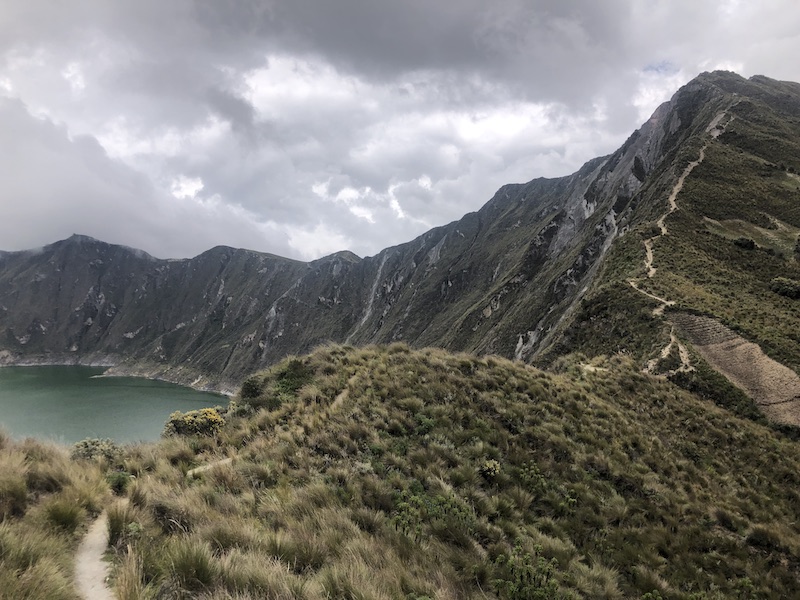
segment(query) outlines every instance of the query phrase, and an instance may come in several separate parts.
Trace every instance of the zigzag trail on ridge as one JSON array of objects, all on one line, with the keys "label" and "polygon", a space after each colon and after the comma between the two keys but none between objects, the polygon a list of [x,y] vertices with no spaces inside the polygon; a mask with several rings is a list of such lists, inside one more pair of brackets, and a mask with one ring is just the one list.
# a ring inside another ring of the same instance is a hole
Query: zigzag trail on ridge
[{"label": "zigzag trail on ridge", "polygon": [[[686,179],[696,167],[702,163],[705,157],[705,151],[710,141],[709,139],[701,148],[697,159],[689,163],[684,169],[672,189],[668,201],[667,210],[655,222],[661,233],[644,240],[645,253],[644,266],[647,280],[653,278],[657,271],[654,265],[653,243],[656,239],[669,234],[665,219],[678,209],[677,199]],[[668,357],[675,345],[678,349],[678,353],[681,365],[677,368],[669,371],[664,376],[682,372],[689,372],[695,368],[691,365],[688,349],[676,338],[674,325],[670,332],[670,341],[662,350],[659,356],[649,361],[644,369],[646,373],[654,374],[659,361]],[[675,305],[674,301],[664,299],[641,288],[637,279],[631,279],[627,282],[638,292],[659,302],[659,306],[654,309],[652,313],[654,317],[662,317],[667,306]],[[716,139],[725,129],[718,126],[727,113],[727,109],[717,114],[705,130],[712,139]]]},{"label": "zigzag trail on ridge", "polygon": [[[708,364],[741,389],[756,402],[767,417],[772,421],[800,426],[800,376],[791,369],[768,357],[757,344],[750,342],[715,320],[710,318],[688,314],[677,314],[670,317],[670,340],[656,358],[650,359],[643,371],[654,375],[659,361],[667,358],[676,346],[681,363],[678,368],[667,372],[664,376],[695,370],[691,364],[689,351],[676,335],[676,326]],[[687,165],[675,184],[668,199],[668,208],[656,222],[660,233],[644,241],[645,251],[645,279],[651,279],[657,271],[654,265],[653,245],[656,239],[669,234],[666,218],[678,209],[677,198],[689,174],[704,160],[706,149],[711,142],[720,136],[735,117],[720,126],[733,104],[727,109],[718,113],[705,130],[711,139],[705,142],[699,153],[698,158]],[[652,312],[654,317],[662,317],[667,306],[673,306],[675,302],[658,296],[641,288],[636,278],[627,281],[634,290],[660,303]]]}]

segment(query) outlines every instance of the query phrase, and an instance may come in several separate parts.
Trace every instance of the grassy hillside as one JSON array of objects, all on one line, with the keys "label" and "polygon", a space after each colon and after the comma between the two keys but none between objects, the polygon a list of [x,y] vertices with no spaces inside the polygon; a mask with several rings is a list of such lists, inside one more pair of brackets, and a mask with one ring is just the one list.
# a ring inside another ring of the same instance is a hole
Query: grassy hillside
[{"label": "grassy hillside", "polygon": [[30,440],[15,443],[0,433],[0,598],[18,600],[78,600],[72,582],[72,556],[87,522],[99,514],[110,494],[100,464],[71,460],[65,449]]},{"label": "grassy hillside", "polygon": [[[484,359],[395,345],[383,348],[326,347],[305,358],[292,358],[248,381],[242,398],[230,409],[221,428],[212,436],[173,436],[157,445],[131,448],[118,464],[136,478],[128,487],[130,506],[111,509],[111,528],[117,560],[117,578],[122,598],[725,598],[788,598],[797,592],[800,563],[800,447],[752,421],[741,420],[662,381],[642,374],[628,359],[617,358],[586,365],[575,359],[562,359],[557,375],[494,357]],[[188,469],[225,457],[234,460],[188,476]],[[204,422],[176,417],[173,422]]]},{"label": "grassy hillside", "polygon": [[[638,205],[629,230],[613,244],[600,275],[560,340],[540,361],[547,365],[563,353],[580,351],[588,355],[627,352],[643,365],[668,344],[674,323],[670,316],[672,311],[709,316],[760,347],[765,354],[800,374],[800,163],[800,86],[758,77],[747,80],[732,74],[715,73],[702,76],[715,92],[714,101],[697,102],[690,85],[676,95],[675,102],[689,137],[680,145],[661,172],[655,173],[633,201]],[[758,416],[746,399],[731,400],[737,393],[697,356],[693,357],[694,374],[677,378],[690,389],[703,389],[721,404],[735,408],[738,413]],[[677,209],[670,212],[668,198],[680,176],[691,162],[701,160],[686,178],[675,199]],[[654,272],[648,275],[646,268],[647,240],[652,246]],[[653,296],[670,301],[664,316],[652,315],[659,303]],[[644,293],[634,291],[629,282],[636,281]]]}]

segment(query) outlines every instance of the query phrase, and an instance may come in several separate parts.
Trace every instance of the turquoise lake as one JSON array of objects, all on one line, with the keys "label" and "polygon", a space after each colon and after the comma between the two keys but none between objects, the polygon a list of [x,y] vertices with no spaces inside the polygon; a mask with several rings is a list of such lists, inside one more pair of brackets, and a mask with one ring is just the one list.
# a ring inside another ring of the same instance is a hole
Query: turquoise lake
[{"label": "turquoise lake", "polygon": [[0,367],[0,427],[14,438],[34,437],[66,444],[70,444],[85,438],[111,438],[120,443],[155,440],[159,438],[164,424],[170,413],[227,404],[227,397],[163,382],[131,377],[97,377],[103,373],[103,368],[68,366]]}]

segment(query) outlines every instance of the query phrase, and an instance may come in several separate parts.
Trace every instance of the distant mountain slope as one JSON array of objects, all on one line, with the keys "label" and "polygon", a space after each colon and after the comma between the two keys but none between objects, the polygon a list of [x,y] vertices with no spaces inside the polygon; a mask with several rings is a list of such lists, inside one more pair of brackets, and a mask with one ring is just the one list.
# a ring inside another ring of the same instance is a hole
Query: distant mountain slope
[{"label": "distant mountain slope", "polygon": [[[675,333],[690,347],[694,342],[700,351],[711,342],[695,336],[692,315],[702,315],[709,327],[732,329],[740,341],[716,348],[713,360],[707,352],[692,353],[692,368],[677,377],[688,386],[696,386],[705,367],[702,355],[764,405],[784,403],[785,420],[798,425],[800,410],[800,303],[790,290],[800,290],[800,152],[800,85],[756,77],[746,80],[728,73],[706,74],[677,93],[672,101],[689,135],[676,148],[661,174],[649,178],[633,201],[640,205],[631,218],[631,230],[617,240],[581,309],[550,351],[551,356],[575,350],[591,355],[624,349],[643,361],[667,350]],[[793,370],[778,388],[767,356]],[[655,369],[668,372],[671,357]],[[677,355],[678,345],[667,351]]]},{"label": "distant mountain slope", "polygon": [[0,254],[0,359],[7,361],[101,362],[183,383],[235,387],[245,375],[288,354],[304,352],[325,341],[359,344],[396,341],[501,355],[546,364],[567,352],[600,353],[627,352],[655,372],[676,372],[669,361],[685,362],[679,378],[694,379],[701,361],[671,316],[676,311],[702,313],[731,327],[796,372],[800,363],[798,302],[769,288],[774,279],[800,280],[794,243],[800,230],[800,86],[759,77],[747,80],[730,73],[705,73],[681,89],[612,155],[592,160],[572,176],[504,186],[481,210],[365,260],[345,252],[307,263],[249,251],[218,247],[191,259],[163,261],[134,250],[76,236],[35,251]]}]

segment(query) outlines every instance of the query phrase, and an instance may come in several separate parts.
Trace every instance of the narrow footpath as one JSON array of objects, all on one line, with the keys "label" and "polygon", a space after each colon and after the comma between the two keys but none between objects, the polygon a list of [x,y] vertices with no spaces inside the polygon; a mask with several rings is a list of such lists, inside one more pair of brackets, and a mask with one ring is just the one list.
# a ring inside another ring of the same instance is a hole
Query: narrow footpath
[{"label": "narrow footpath", "polygon": [[[686,179],[696,167],[702,163],[705,158],[705,152],[710,142],[718,137],[732,120],[732,118],[724,125],[720,126],[728,111],[721,111],[713,119],[705,131],[711,139],[705,142],[700,151],[697,159],[687,165],[673,187],[669,196],[666,211],[655,221],[660,233],[643,241],[645,249],[644,268],[645,274],[644,278],[633,278],[628,280],[629,285],[638,292],[660,303],[652,312],[653,317],[663,317],[666,307],[673,306],[675,302],[658,296],[643,289],[640,285],[643,279],[652,279],[658,271],[654,265],[654,242],[660,238],[669,235],[666,219],[678,209],[677,199]],[[680,372],[690,372],[695,368],[691,365],[689,351],[677,337],[673,326],[671,330],[669,343],[662,349],[659,356],[649,360],[643,371],[654,375],[659,361],[668,357],[676,346],[677,347],[680,366],[663,374],[666,376]]]}]

